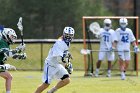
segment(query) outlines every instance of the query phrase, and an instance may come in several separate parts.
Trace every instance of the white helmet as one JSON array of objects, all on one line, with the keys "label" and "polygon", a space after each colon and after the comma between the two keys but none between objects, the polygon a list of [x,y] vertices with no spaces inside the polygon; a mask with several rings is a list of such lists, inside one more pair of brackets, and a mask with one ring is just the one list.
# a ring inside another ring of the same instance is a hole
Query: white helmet
[{"label": "white helmet", "polygon": [[65,42],[71,42],[74,36],[75,30],[74,32],[74,28],[70,27],[65,27],[63,31],[63,38]]},{"label": "white helmet", "polygon": [[104,28],[105,30],[109,30],[110,29],[112,25],[111,26],[112,23],[110,19],[105,19],[104,22]]},{"label": "white helmet", "polygon": [[125,28],[128,24],[128,20],[125,18],[121,18],[119,21],[120,26],[123,28]]},{"label": "white helmet", "polygon": [[17,36],[14,30],[10,28],[4,28],[3,32],[2,30],[2,35],[5,40],[9,43],[14,43],[14,40],[17,39]]}]

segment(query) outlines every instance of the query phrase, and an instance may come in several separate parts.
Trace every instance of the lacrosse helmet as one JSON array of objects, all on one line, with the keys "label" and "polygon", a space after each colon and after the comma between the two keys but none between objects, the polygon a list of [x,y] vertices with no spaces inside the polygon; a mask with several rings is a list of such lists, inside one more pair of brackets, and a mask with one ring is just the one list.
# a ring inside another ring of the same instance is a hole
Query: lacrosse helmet
[{"label": "lacrosse helmet", "polygon": [[108,31],[111,27],[112,25],[111,26],[112,23],[110,19],[105,19],[104,22],[104,29]]},{"label": "lacrosse helmet", "polygon": [[123,29],[125,29],[128,24],[128,20],[125,18],[121,18],[119,21],[120,27]]},{"label": "lacrosse helmet", "polygon": [[2,30],[2,35],[5,40],[9,43],[11,44],[15,42],[15,39],[17,39],[17,36],[14,30],[10,28],[4,28],[3,32]]},{"label": "lacrosse helmet", "polygon": [[74,32],[75,34],[74,28],[70,27],[65,27],[63,31],[63,38],[66,43],[71,42],[74,37]]}]

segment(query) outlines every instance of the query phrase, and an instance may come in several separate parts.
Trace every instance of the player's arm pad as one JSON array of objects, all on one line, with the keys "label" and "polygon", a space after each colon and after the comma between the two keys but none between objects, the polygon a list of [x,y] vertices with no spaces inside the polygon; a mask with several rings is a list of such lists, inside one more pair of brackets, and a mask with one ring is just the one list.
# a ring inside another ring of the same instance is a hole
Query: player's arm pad
[{"label": "player's arm pad", "polygon": [[57,56],[57,61],[60,63],[66,63],[66,59],[65,58],[61,56]]},{"label": "player's arm pad", "polygon": [[4,65],[0,65],[0,72],[4,72],[6,70],[6,66]]}]

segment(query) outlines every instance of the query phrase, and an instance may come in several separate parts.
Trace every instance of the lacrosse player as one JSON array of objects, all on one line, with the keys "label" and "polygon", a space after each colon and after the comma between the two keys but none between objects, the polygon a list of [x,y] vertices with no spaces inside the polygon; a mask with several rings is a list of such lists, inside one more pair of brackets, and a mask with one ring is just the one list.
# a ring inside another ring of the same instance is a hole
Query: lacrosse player
[{"label": "lacrosse player", "polygon": [[104,22],[104,28],[101,28],[99,35],[100,41],[100,50],[98,56],[98,60],[96,64],[97,68],[96,67],[95,77],[98,77],[99,71],[100,65],[101,67],[101,62],[103,61],[105,57],[107,57],[108,63],[108,69],[107,76],[110,77],[111,77],[111,63],[114,59],[114,52],[112,52],[116,49],[115,48],[116,43],[114,43],[118,40],[117,39],[115,35],[115,32],[112,28],[111,30],[112,24],[112,23],[110,19],[105,19]]},{"label": "lacrosse player", "polygon": [[44,73],[42,78],[43,82],[37,89],[35,92],[36,93],[40,93],[44,90],[50,85],[53,78],[54,77],[58,78],[59,79],[61,80],[55,85],[57,86],[55,86],[46,93],[53,93],[59,89],[70,83],[69,73],[70,74],[71,74],[73,70],[72,65],[70,62],[71,56],[71,55],[68,50],[70,46],[70,42],[71,42],[74,36],[75,31],[74,30],[72,27],[65,27],[63,31],[63,33],[62,37],[58,39],[50,50],[48,56],[45,61],[44,66]]},{"label": "lacrosse player", "polygon": [[16,49],[10,49],[10,44],[13,44],[15,40],[16,38],[17,40],[17,36],[14,30],[10,28],[3,28],[3,30],[1,32],[2,37],[0,39],[0,76],[6,80],[5,85],[6,89],[6,93],[11,93],[10,90],[11,92],[11,87],[12,75],[6,70],[11,69],[15,69],[13,70],[17,69],[13,66],[9,64],[5,64],[5,62],[7,59],[7,57],[12,57],[14,59],[24,59],[26,58],[26,54],[18,54],[21,52],[25,50],[25,44],[23,45],[20,44],[17,48],[16,46]]},{"label": "lacrosse player", "polygon": [[117,46],[117,50],[120,51],[124,51],[122,52],[118,52],[119,59],[119,63],[121,74],[121,79],[124,80],[125,78],[125,73],[128,67],[129,63],[131,59],[130,54],[130,44],[131,42],[134,48],[134,52],[136,53],[139,52],[139,49],[135,42],[136,40],[133,34],[132,30],[126,27],[128,24],[128,20],[125,18],[120,18],[119,22],[120,26],[120,27],[116,29],[116,34],[118,39]]}]

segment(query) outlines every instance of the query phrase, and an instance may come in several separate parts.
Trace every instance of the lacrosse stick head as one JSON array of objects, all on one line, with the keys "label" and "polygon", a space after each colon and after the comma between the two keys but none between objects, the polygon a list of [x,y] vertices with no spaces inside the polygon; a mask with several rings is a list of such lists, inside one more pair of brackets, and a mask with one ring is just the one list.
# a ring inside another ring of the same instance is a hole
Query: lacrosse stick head
[{"label": "lacrosse stick head", "polygon": [[100,26],[98,22],[94,22],[90,24],[89,28],[92,33],[96,35],[99,35],[100,31]]},{"label": "lacrosse stick head", "polygon": [[80,53],[84,55],[90,54],[91,51],[87,49],[81,49]]},{"label": "lacrosse stick head", "polygon": [[22,17],[20,17],[18,23],[17,24],[18,28],[21,32],[22,34],[23,28],[22,21]]}]

